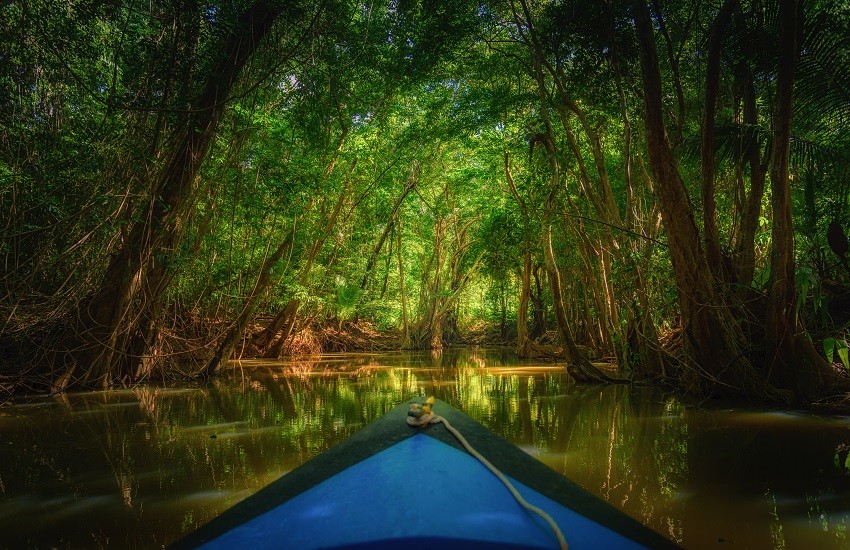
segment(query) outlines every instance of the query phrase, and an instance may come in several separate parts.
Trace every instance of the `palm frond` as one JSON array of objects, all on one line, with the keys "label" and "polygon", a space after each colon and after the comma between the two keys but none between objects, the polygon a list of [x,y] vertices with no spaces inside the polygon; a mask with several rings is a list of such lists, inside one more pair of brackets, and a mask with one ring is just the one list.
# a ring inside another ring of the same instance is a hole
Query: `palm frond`
[{"label": "palm frond", "polygon": [[850,9],[818,5],[818,10],[806,14],[795,85],[794,121],[796,125],[811,133],[826,134],[847,133],[850,120],[850,31]]}]

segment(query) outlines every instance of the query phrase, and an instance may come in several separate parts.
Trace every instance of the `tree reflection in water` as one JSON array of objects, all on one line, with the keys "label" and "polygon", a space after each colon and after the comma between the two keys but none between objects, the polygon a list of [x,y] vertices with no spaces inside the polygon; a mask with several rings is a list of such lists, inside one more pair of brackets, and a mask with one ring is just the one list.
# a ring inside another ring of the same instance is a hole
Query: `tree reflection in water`
[{"label": "tree reflection in water", "polygon": [[750,411],[717,405],[699,409],[651,388],[576,386],[559,365],[518,360],[506,351],[448,350],[442,353],[339,355],[285,362],[242,362],[208,385],[176,388],[145,386],[122,392],[93,392],[32,401],[0,409],[0,529],[5,547],[87,546],[162,547],[320,452],[336,444],[399,403],[431,393],[461,409],[564,475],[684,546],[694,548],[734,543],[736,547],[846,547],[850,488],[850,420],[793,413]]}]

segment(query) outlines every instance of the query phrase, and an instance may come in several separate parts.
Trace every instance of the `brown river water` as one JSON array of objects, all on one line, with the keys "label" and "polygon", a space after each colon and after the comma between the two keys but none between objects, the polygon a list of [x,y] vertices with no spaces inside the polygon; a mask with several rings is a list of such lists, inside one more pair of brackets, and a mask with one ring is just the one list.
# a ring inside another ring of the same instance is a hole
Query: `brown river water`
[{"label": "brown river water", "polygon": [[165,546],[300,464],[352,434],[393,407],[412,398],[433,394],[462,410],[552,468],[686,548],[850,548],[850,417],[736,408],[716,403],[693,404],[649,387],[575,385],[558,365],[519,360],[510,354],[491,350],[451,350],[438,354],[347,354],[281,362],[248,361],[236,364],[211,383],[200,386],[142,386],[122,391],[83,393],[29,400],[0,408],[0,548],[153,548]]}]

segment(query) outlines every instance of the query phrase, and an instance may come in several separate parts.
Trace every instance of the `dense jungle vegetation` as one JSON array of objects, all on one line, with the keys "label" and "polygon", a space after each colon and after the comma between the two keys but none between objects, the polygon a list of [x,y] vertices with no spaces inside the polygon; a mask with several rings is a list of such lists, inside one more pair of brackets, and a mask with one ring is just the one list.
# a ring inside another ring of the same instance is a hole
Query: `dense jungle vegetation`
[{"label": "dense jungle vegetation", "polygon": [[[847,406],[850,299],[847,228],[850,223],[850,10],[845,0],[600,1],[494,0],[212,0],[13,0],[0,6],[0,389],[3,395],[123,386],[146,380],[212,376],[229,359],[352,349],[438,349],[452,344],[497,343],[514,346],[521,356],[547,356],[564,363],[578,381],[648,380],[698,395],[814,405]],[[593,364],[600,357],[619,366],[616,375]]]}]

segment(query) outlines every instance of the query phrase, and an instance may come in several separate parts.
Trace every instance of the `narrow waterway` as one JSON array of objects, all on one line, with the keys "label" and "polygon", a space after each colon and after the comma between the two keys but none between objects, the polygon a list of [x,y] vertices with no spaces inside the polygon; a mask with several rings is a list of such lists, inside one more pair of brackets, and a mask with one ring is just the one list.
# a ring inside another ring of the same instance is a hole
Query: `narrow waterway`
[{"label": "narrow waterway", "polygon": [[438,354],[367,354],[326,356],[303,361],[242,362],[206,386],[143,386],[124,391],[83,393],[28,401],[0,408],[0,548],[157,548],[170,543],[298,465],[350,435],[391,408],[414,397],[433,394],[459,408],[580,485],[687,548],[850,548],[850,419],[791,412],[765,412],[707,404],[698,407],[650,388],[578,386],[557,365],[519,360],[510,354],[483,350],[453,350]]}]

